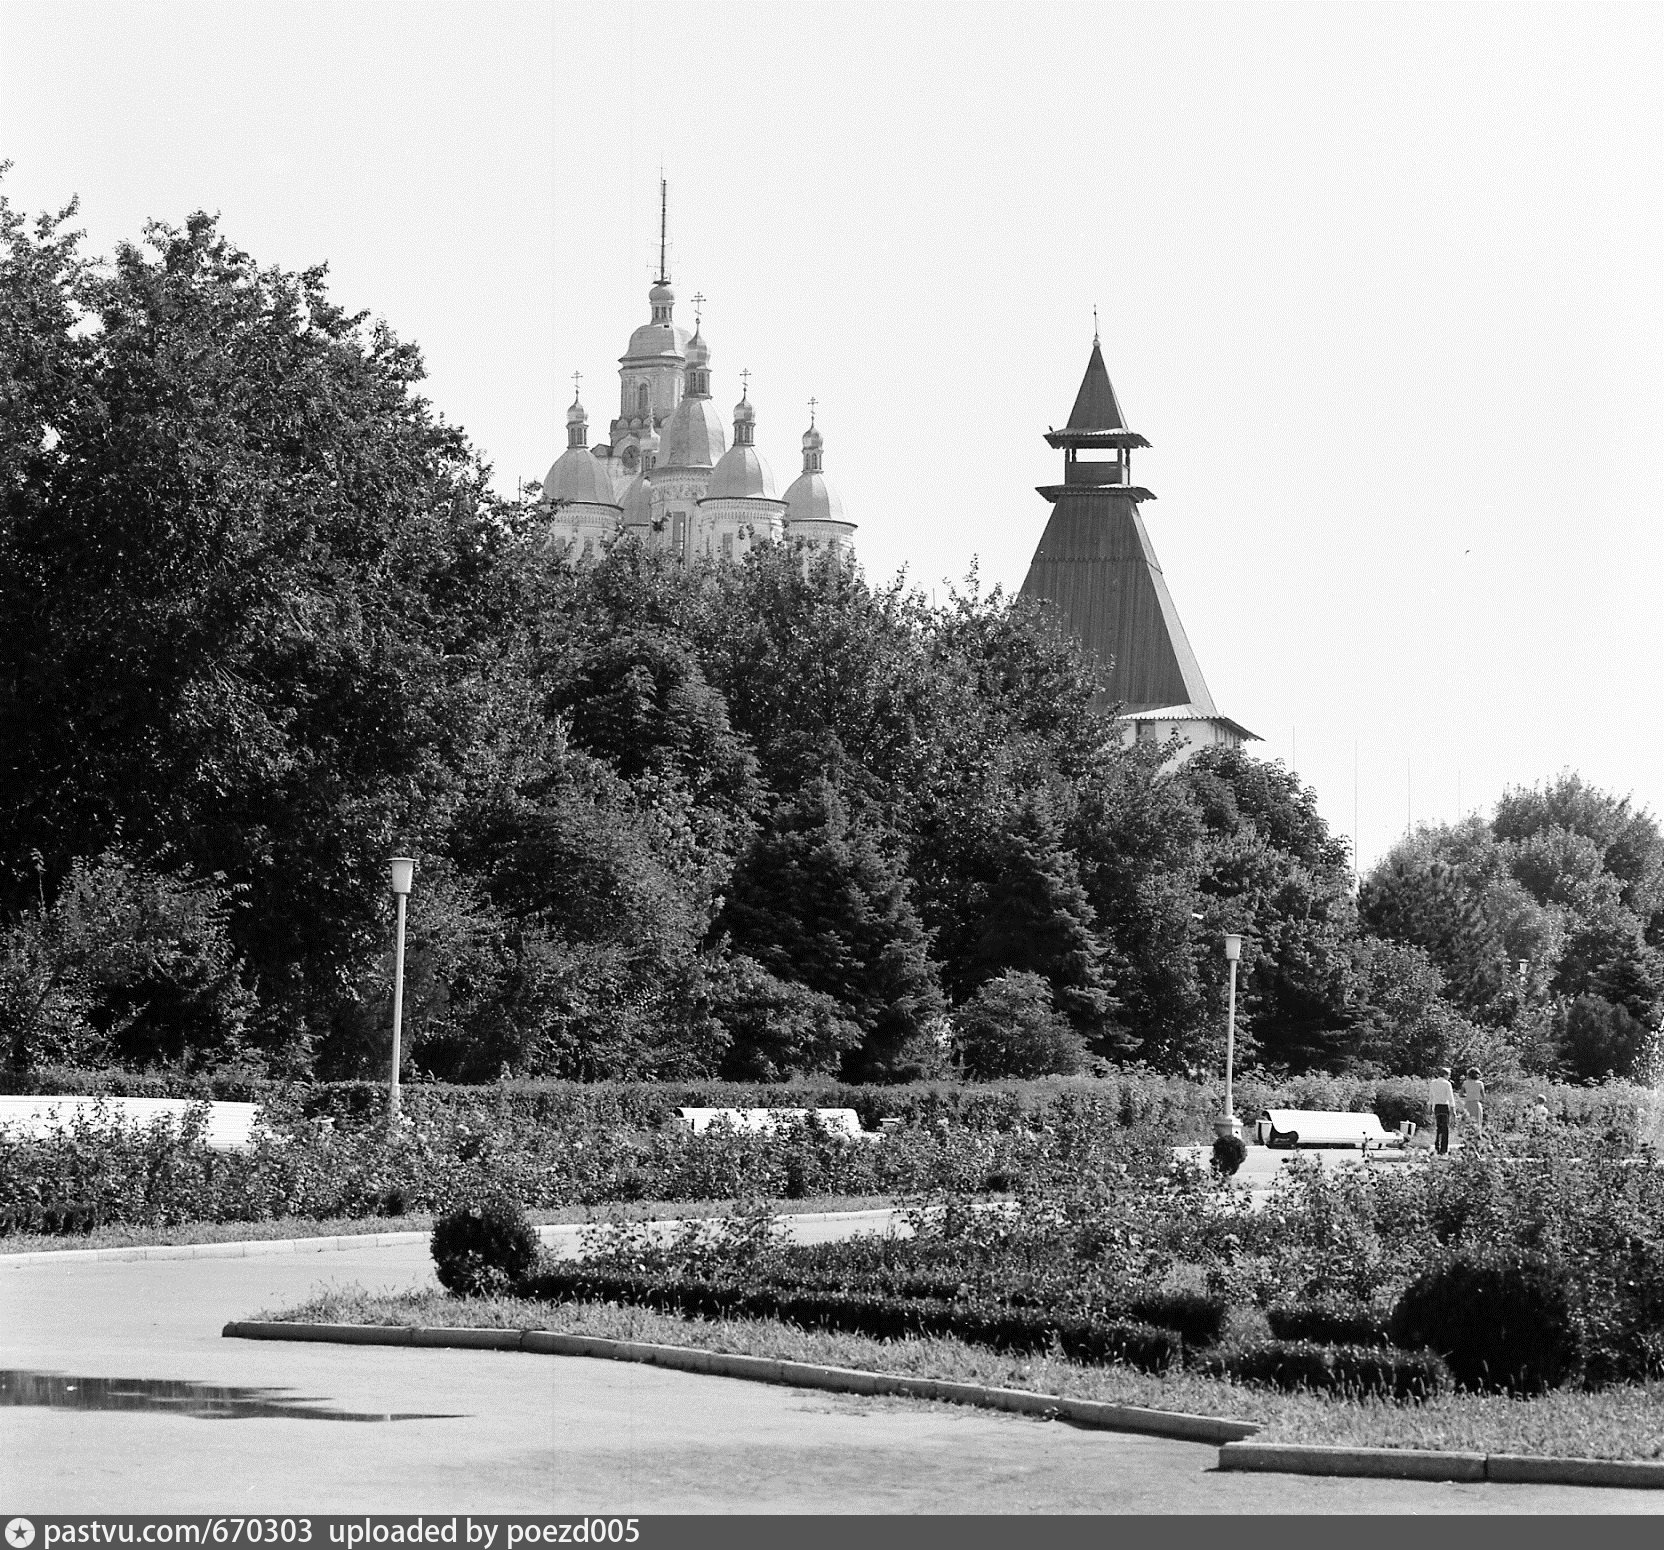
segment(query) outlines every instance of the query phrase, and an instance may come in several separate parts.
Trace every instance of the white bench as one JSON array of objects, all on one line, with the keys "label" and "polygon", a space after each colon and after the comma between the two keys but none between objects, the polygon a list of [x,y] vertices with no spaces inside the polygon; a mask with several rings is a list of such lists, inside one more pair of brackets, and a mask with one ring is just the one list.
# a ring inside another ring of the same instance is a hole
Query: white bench
[{"label": "white bench", "polygon": [[812,1113],[829,1133],[853,1140],[866,1140],[873,1134],[862,1130],[857,1112],[852,1109],[756,1109],[681,1107],[677,1110],[678,1119],[696,1134],[703,1134],[720,1121],[737,1132],[769,1135],[789,1126],[805,1124]]},{"label": "white bench", "polygon": [[[192,1104],[190,1100],[103,1096],[0,1095],[0,1130],[14,1137],[41,1139],[69,1129],[79,1120],[96,1122],[99,1112],[128,1129],[144,1129],[160,1118],[177,1127]],[[245,1151],[252,1148],[257,1106],[251,1102],[209,1102],[207,1127],[202,1139],[214,1151]]]},{"label": "white bench", "polygon": [[1401,1133],[1386,1131],[1375,1113],[1304,1110],[1271,1109],[1263,1111],[1257,1127],[1262,1144],[1272,1147],[1333,1146],[1355,1146],[1365,1149],[1403,1143]]}]

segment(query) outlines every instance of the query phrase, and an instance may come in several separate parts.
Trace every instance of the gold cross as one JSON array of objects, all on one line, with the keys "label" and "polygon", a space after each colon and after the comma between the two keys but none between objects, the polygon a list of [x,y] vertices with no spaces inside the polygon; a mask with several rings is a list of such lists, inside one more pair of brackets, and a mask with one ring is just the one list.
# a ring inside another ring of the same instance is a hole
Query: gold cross
[{"label": "gold cross", "polygon": [[574,371],[573,375],[575,399],[578,397],[582,373]]},{"label": "gold cross", "polygon": [[692,299],[695,306],[696,314],[696,328],[702,315],[700,310],[705,299],[704,294],[696,292]]},{"label": "gold cross", "polygon": [[742,369],[739,374],[742,379],[742,398],[748,396],[748,383],[750,374],[749,369]]},{"label": "gold cross", "polygon": [[814,425],[815,421],[815,411],[818,401],[814,396],[808,402],[811,412],[811,429]]}]

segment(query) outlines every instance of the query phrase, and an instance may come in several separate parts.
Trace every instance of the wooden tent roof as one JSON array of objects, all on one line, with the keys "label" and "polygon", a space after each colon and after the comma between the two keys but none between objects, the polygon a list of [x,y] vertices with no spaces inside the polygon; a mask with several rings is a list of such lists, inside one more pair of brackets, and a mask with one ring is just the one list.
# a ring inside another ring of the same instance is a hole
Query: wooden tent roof
[{"label": "wooden tent roof", "polygon": [[1106,369],[1099,343],[1095,337],[1090,358],[1073,408],[1065,429],[1071,431],[1117,431],[1126,429],[1125,421]]},{"label": "wooden tent roof", "polygon": [[1048,601],[1057,607],[1061,626],[1082,643],[1107,671],[1103,705],[1119,703],[1128,711],[1187,704],[1208,717],[1218,713],[1174,605],[1134,499],[1110,486],[1087,489],[1071,487],[1066,498],[1057,499],[1021,589],[1024,595]]}]

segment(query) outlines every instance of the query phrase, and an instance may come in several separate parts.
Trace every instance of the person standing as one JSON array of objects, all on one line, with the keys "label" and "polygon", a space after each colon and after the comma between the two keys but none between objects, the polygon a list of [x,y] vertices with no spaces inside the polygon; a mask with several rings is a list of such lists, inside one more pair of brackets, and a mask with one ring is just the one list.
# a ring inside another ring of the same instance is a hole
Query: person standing
[{"label": "person standing", "polygon": [[1451,1080],[1452,1071],[1448,1068],[1441,1068],[1430,1082],[1429,1099],[1433,1112],[1435,1124],[1435,1152],[1439,1155],[1447,1155],[1449,1148],[1450,1124],[1455,1098]]},{"label": "person standing", "polygon": [[1467,1118],[1473,1121],[1476,1134],[1483,1130],[1485,1084],[1481,1081],[1478,1067],[1469,1066],[1462,1087],[1462,1096]]}]

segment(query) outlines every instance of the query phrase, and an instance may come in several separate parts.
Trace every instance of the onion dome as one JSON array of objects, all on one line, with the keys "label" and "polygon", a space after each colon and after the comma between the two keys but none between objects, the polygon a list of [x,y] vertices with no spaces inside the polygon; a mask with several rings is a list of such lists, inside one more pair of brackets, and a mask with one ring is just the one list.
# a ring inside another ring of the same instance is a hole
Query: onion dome
[{"label": "onion dome", "polygon": [[734,410],[734,444],[715,465],[707,494],[708,498],[747,498],[778,499],[774,478],[767,463],[756,450],[754,444],[755,413],[747,398],[743,398]]},{"label": "onion dome", "polygon": [[566,421],[568,432],[568,449],[587,447],[587,413],[576,395],[567,412]]},{"label": "onion dome", "polygon": [[784,497],[787,503],[786,521],[790,525],[813,522],[845,523],[841,498],[828,483],[822,470],[823,437],[811,420],[811,425],[802,438],[803,469],[800,475],[788,488]]},{"label": "onion dome", "polygon": [[605,462],[586,447],[577,445],[568,448],[550,468],[543,484],[542,499],[546,505],[556,502],[616,506],[616,498],[611,475]]}]

